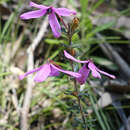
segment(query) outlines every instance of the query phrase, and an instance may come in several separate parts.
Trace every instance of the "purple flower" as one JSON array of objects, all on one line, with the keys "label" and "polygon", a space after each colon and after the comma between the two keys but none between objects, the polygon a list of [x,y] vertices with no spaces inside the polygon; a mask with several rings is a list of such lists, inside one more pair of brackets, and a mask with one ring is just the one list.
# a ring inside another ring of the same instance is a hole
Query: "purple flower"
[{"label": "purple flower", "polygon": [[38,68],[31,70],[30,71],[25,73],[25,74],[19,76],[19,79],[22,80],[23,79],[30,74],[35,73],[33,72],[37,72],[34,78],[34,81],[37,82],[42,82],[46,80],[48,78],[46,77],[59,76],[60,72],[62,72],[68,75],[72,76],[76,78],[79,78],[81,75],[78,73],[64,70],[58,67],[57,67],[54,65],[50,63],[46,63],[48,64],[45,64],[41,66]]},{"label": "purple flower", "polygon": [[84,63],[83,67],[81,68],[80,68],[79,72],[82,76],[75,79],[81,84],[84,84],[87,79],[90,72],[91,71],[92,72],[92,76],[96,78],[100,78],[101,80],[101,76],[100,73],[110,77],[114,79],[115,79],[115,76],[107,73],[99,69],[94,65],[93,61],[89,60],[83,61],[78,60],[65,51],[64,52],[65,57],[67,57],[69,59],[79,63]]},{"label": "purple flower", "polygon": [[51,6],[48,7],[43,5],[39,5],[33,2],[30,2],[29,6],[30,4],[30,6],[38,8],[39,10],[32,11],[25,13],[20,16],[21,19],[25,19],[38,18],[45,15],[46,14],[50,15],[49,16],[49,23],[51,27],[53,33],[55,37],[59,37],[61,34],[61,28],[59,23],[57,19],[55,14],[57,14],[59,16],[69,16],[73,14],[74,16],[76,13],[77,12],[64,8],[55,8]]}]

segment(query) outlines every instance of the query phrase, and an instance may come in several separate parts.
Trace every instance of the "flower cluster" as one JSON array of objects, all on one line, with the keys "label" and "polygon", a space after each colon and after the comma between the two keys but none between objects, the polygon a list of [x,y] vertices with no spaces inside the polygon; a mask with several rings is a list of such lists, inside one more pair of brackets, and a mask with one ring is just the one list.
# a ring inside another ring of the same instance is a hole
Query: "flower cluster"
[{"label": "flower cluster", "polygon": [[92,76],[96,78],[101,78],[101,77],[100,73],[110,77],[114,79],[115,77],[116,76],[107,73],[97,68],[91,60],[82,61],[78,60],[71,55],[66,51],[64,51],[64,53],[65,57],[75,62],[82,63],[83,63],[83,67],[78,71],[80,72],[75,72],[64,70],[59,66],[57,65],[52,64],[54,63],[49,63],[49,62],[43,65],[38,68],[31,70],[30,71],[25,73],[25,74],[19,76],[20,80],[21,80],[30,74],[35,73],[33,72],[37,72],[34,79],[35,82],[42,82],[46,80],[48,78],[46,77],[59,76],[60,72],[61,72],[68,75],[73,77],[76,78],[77,82],[79,82],[79,84],[84,84],[86,81],[89,75],[90,71],[92,72]]},{"label": "flower cluster", "polygon": [[[49,61],[45,64],[35,69],[29,71],[24,74],[19,76],[20,80],[21,80],[30,74],[37,72],[34,79],[35,82],[41,82],[45,81],[48,77],[57,76],[59,76],[60,72],[61,72],[70,76],[74,77],[79,84],[84,84],[86,81],[91,71],[93,77],[97,78],[101,78],[101,77],[100,73],[110,77],[114,79],[115,77],[116,76],[107,73],[97,68],[94,64],[92,60],[90,60],[82,61],[78,60],[71,55],[66,51],[64,51],[64,53],[65,57],[74,62],[81,63],[84,65],[80,68],[79,72],[74,72],[62,69],[61,67],[50,62]],[[76,13],[77,12],[64,8],[55,8],[51,6],[49,6],[39,5],[33,2],[30,2],[30,6],[37,8],[39,9],[37,10],[28,12],[21,15],[21,19],[25,19],[38,18],[45,15],[49,15],[49,23],[51,27],[53,33],[55,37],[60,37],[61,33],[61,28],[59,23],[57,19],[57,17],[75,15]],[[72,30],[76,28],[79,21],[77,19],[76,21],[76,27],[74,26],[73,25]]]}]

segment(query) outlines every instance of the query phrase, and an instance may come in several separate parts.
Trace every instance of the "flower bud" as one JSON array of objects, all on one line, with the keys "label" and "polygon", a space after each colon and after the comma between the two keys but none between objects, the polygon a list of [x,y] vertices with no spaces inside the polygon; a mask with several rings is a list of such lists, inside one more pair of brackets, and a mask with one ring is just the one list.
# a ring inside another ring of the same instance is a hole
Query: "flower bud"
[{"label": "flower bud", "polygon": [[70,53],[73,57],[74,56],[76,55],[76,51],[72,48],[71,48]]},{"label": "flower bud", "polygon": [[78,17],[74,17],[73,22],[72,20],[72,25],[71,30],[73,33],[78,26],[79,24],[79,18]]}]

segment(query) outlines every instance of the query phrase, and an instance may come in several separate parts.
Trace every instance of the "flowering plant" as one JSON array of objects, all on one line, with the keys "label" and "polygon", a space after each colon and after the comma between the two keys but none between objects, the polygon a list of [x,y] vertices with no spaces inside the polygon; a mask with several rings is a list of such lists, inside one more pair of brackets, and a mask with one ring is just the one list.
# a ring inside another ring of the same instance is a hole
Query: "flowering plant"
[{"label": "flowering plant", "polygon": [[[20,17],[21,19],[25,19],[38,18],[42,16],[47,15],[49,16],[49,23],[52,30],[54,36],[58,38],[59,37],[61,36],[62,30],[61,32],[61,27],[57,18],[58,17],[61,22],[67,30],[66,32],[68,40],[69,45],[67,49],[65,50],[64,51],[64,56],[68,59],[69,59],[72,70],[72,71],[65,70],[63,69],[59,66],[49,61],[45,64],[35,69],[29,71],[24,74],[19,76],[20,80],[24,79],[28,75],[33,73],[36,72],[34,79],[35,82],[41,82],[45,81],[48,77],[57,76],[59,76],[61,72],[70,76],[74,77],[74,86],[76,94],[75,95],[77,98],[78,103],[83,123],[87,130],[86,118],[85,118],[82,106],[80,102],[81,100],[79,95],[78,86],[86,83],[87,78],[88,79],[90,73],[90,71],[93,77],[101,79],[101,77],[100,73],[109,77],[113,79],[115,79],[115,76],[101,70],[97,67],[96,66],[92,60],[84,60],[84,61],[76,59],[74,56],[73,48],[71,46],[72,42],[72,37],[75,32],[76,28],[77,28],[79,23],[79,20],[76,16],[73,20],[73,22],[66,25],[62,17],[60,16],[66,16],[75,15],[76,13],[77,12],[64,8],[56,8],[52,6],[46,6],[37,4],[31,1],[29,5],[33,7],[38,8],[38,10],[32,11],[25,13],[23,13]],[[79,70],[78,72],[74,72],[74,66],[73,62],[84,64],[83,65]]]}]

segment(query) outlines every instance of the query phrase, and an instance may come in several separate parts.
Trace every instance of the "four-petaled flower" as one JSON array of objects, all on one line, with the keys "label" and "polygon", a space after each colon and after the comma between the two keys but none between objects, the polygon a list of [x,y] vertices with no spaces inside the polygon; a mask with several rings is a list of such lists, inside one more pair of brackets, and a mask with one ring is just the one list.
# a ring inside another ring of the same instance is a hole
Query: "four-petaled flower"
[{"label": "four-petaled flower", "polygon": [[59,67],[57,67],[57,66],[50,63],[47,63],[43,65],[38,68],[31,70],[30,71],[25,73],[25,74],[19,76],[19,79],[22,80],[23,79],[30,74],[35,73],[33,72],[37,72],[34,78],[34,81],[37,82],[42,82],[46,80],[48,78],[46,77],[59,76],[60,72],[62,72],[73,77],[78,78],[82,76],[78,73],[64,70]]},{"label": "four-petaled flower", "polygon": [[65,57],[71,60],[79,63],[83,63],[84,64],[82,68],[80,68],[79,72],[82,76],[75,79],[81,84],[84,84],[86,80],[87,79],[90,72],[91,71],[92,72],[92,76],[96,78],[100,78],[101,80],[101,76],[100,73],[110,77],[114,79],[115,79],[115,76],[107,73],[97,68],[92,61],[92,60],[81,61],[75,58],[65,51],[64,52]]},{"label": "four-petaled flower", "polygon": [[74,16],[76,13],[77,12],[64,8],[55,8],[51,6],[47,7],[49,6],[39,5],[33,2],[30,2],[29,6],[30,4],[30,6],[38,8],[40,10],[32,11],[22,14],[21,17],[20,15],[21,19],[25,19],[38,18],[46,14],[50,15],[49,16],[49,23],[51,27],[53,34],[55,37],[60,37],[61,33],[61,28],[59,23],[56,17],[56,13],[58,16],[69,16],[73,14]]}]

